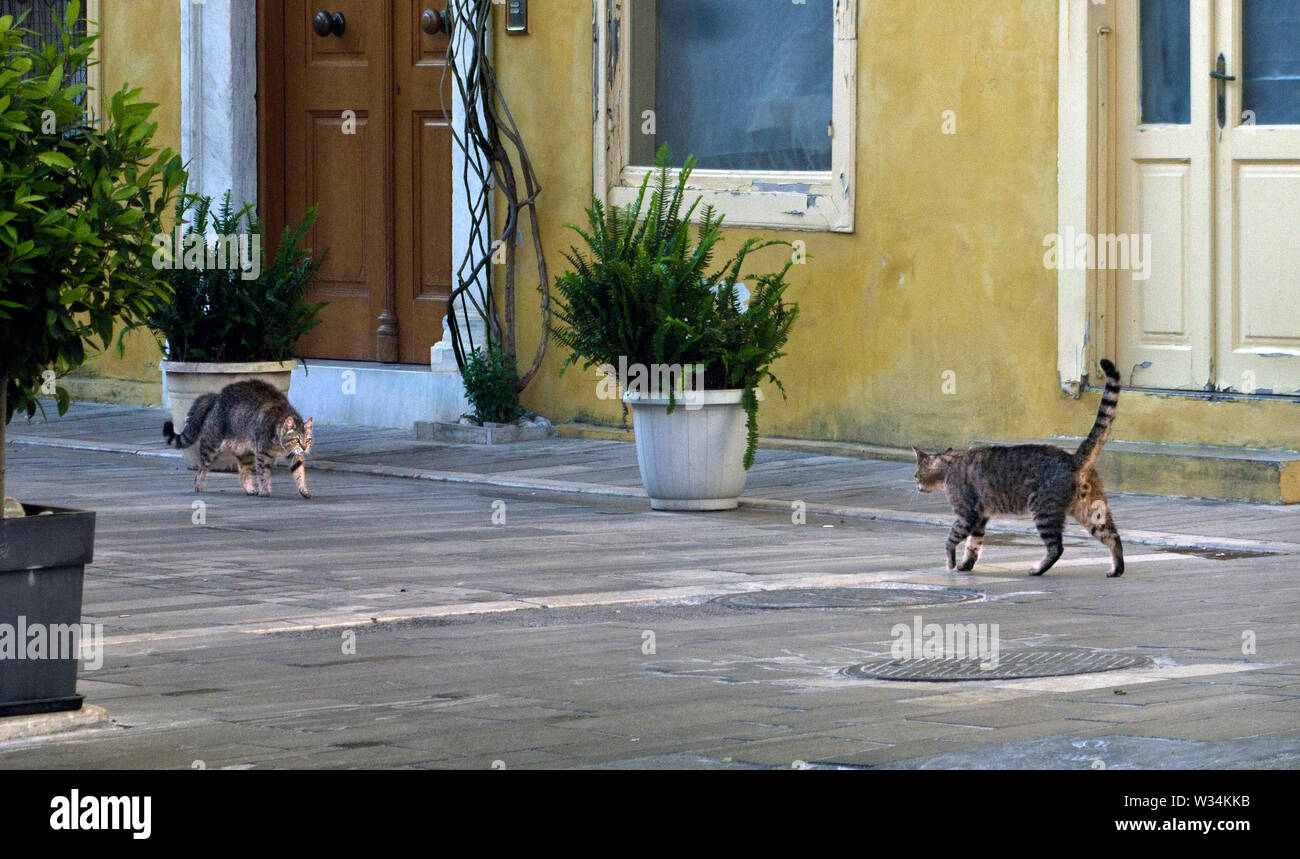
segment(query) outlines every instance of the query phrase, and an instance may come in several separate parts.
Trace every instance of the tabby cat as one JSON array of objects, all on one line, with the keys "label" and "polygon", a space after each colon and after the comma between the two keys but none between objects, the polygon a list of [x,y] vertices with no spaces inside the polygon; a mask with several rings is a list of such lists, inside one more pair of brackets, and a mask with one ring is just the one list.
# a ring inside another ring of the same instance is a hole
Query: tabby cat
[{"label": "tabby cat", "polygon": [[305,475],[304,457],[311,448],[313,419],[305,421],[277,389],[263,381],[249,380],[230,384],[216,394],[206,394],[198,398],[189,409],[184,429],[178,436],[171,421],[164,423],[163,434],[168,444],[182,449],[198,443],[200,464],[194,483],[195,492],[204,491],[209,470],[223,448],[231,450],[238,459],[240,481],[247,495],[271,496],[271,466],[279,454],[287,457],[300,494],[305,498],[311,498]]},{"label": "tabby cat", "polygon": [[[1032,513],[1039,534],[1046,546],[1047,554],[1029,573],[1040,576],[1053,566],[1063,553],[1062,537],[1066,515],[1071,515],[1110,550],[1112,559],[1110,578],[1124,573],[1123,549],[1101,481],[1093,470],[1114,419],[1121,381],[1113,362],[1101,360],[1107,383],[1093,430],[1074,453],[1049,445],[992,446],[932,454],[913,448],[917,459],[916,482],[920,492],[944,489],[958,517],[951,530],[946,547],[948,569],[972,570],[980,554],[987,523],[991,515]],[[957,567],[956,547],[965,539],[966,543],[962,564]]]}]

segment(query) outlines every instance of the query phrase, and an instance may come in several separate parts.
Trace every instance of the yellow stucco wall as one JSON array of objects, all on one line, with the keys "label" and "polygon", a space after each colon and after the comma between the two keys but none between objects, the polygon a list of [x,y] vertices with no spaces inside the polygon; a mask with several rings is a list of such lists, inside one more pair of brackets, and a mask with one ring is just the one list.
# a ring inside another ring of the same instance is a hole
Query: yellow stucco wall
[{"label": "yellow stucco wall", "polygon": [[[958,445],[976,439],[1085,434],[1095,416],[1097,394],[1071,400],[1059,392],[1056,365],[1056,275],[1042,266],[1043,237],[1057,231],[1057,3],[1000,4],[934,0],[923,3],[861,2],[859,17],[857,226],[855,234],[731,231],[726,244],[733,249],[749,234],[805,240],[813,260],[792,270],[791,293],[803,311],[777,370],[790,399],[769,390],[759,420],[764,434],[920,446]],[[592,39],[590,0],[549,0],[533,10],[529,36],[507,37],[498,15],[496,57],[502,86],[540,176],[543,236],[553,276],[564,269],[561,254],[574,240],[565,223],[580,223],[591,193]],[[1115,437],[1136,440],[1300,448],[1300,405],[1288,402],[1211,402],[1128,393],[1120,406]],[[557,374],[564,355],[552,343],[542,371],[524,394],[525,404],[558,420],[621,421],[619,405],[597,399],[594,372]],[[518,304],[521,356],[532,356],[540,315],[532,290],[522,288]],[[955,110],[958,134],[941,134],[942,114]],[[956,394],[943,393],[944,372],[955,372]],[[779,266],[780,253],[774,249],[766,260]]]},{"label": "yellow stucco wall", "polygon": [[[180,4],[172,0],[101,0],[99,15],[102,35],[100,44],[102,92],[115,93],[124,83],[143,88],[142,100],[159,103],[151,118],[159,124],[153,144],[180,152],[181,131],[180,64]],[[89,361],[81,370],[62,382],[75,398],[104,401],[159,404],[161,398],[160,351],[151,333],[142,330],[134,332],[125,339],[125,355],[119,359],[115,348]]]}]

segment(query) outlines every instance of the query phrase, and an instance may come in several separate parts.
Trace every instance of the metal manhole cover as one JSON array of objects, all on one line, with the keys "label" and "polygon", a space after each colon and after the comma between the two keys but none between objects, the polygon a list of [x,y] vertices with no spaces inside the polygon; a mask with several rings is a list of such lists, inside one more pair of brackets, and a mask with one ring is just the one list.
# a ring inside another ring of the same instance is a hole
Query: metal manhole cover
[{"label": "metal manhole cover", "polygon": [[946,682],[1036,678],[1094,673],[1143,667],[1153,664],[1151,658],[1129,654],[1070,647],[1057,648],[1030,648],[999,653],[996,664],[983,667],[981,657],[957,658],[939,658],[899,660],[888,657],[882,657],[844,669],[844,674],[855,678],[905,681]]},{"label": "metal manhole cover", "polygon": [[842,588],[809,588],[745,592],[718,597],[713,602],[732,608],[780,610],[801,609],[860,609],[929,606],[969,602],[983,599],[984,593],[970,588],[870,587],[846,587]]}]

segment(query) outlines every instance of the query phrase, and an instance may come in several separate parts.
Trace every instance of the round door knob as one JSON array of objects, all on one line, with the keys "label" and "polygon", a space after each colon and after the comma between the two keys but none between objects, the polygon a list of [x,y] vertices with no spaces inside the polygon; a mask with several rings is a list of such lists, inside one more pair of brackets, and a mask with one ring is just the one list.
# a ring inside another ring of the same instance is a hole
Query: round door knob
[{"label": "round door knob", "polygon": [[427,9],[422,13],[420,21],[422,30],[427,34],[434,35],[438,33],[447,31],[446,22],[446,16],[444,12]]},{"label": "round door knob", "polygon": [[323,11],[318,11],[313,18],[313,30],[319,37],[326,37],[331,35],[340,36],[345,32],[346,26],[345,18],[341,12],[330,13]]}]

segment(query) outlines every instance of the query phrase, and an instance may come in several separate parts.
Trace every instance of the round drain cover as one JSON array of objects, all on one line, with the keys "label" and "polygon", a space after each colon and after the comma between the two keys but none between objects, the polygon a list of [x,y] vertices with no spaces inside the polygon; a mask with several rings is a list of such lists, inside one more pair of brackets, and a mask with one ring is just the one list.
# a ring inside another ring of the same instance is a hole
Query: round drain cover
[{"label": "round drain cover", "polygon": [[999,653],[997,663],[984,668],[980,657],[960,658],[940,658],[899,660],[883,657],[844,669],[846,675],[861,679],[944,682],[1019,679],[1074,675],[1144,667],[1152,664],[1152,659],[1142,656],[1072,647],[1030,648]]},{"label": "round drain cover", "polygon": [[968,602],[983,599],[983,592],[968,588],[924,587],[854,587],[850,588],[810,588],[745,592],[716,598],[713,602],[736,609],[859,609],[928,606]]}]

